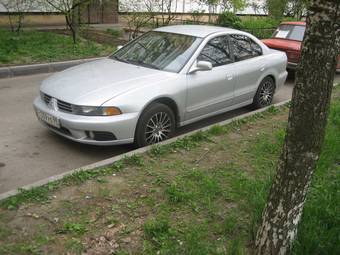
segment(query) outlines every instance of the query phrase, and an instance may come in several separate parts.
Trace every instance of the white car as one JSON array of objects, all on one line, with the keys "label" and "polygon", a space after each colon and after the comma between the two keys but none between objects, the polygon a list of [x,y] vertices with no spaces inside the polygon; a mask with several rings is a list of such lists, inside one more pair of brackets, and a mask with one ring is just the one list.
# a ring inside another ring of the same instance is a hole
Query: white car
[{"label": "white car", "polygon": [[108,58],[83,64],[53,75],[42,82],[39,96],[34,100],[34,106],[38,119],[46,126],[58,134],[77,142],[99,145],[108,145],[132,143],[141,146],[157,143],[173,136],[175,128],[218,114],[251,104],[257,109],[271,104],[274,94],[285,82],[287,75],[286,68],[287,58],[285,53],[270,49],[259,40],[250,34],[237,30],[212,26],[182,25],[158,28],[130,42]]}]

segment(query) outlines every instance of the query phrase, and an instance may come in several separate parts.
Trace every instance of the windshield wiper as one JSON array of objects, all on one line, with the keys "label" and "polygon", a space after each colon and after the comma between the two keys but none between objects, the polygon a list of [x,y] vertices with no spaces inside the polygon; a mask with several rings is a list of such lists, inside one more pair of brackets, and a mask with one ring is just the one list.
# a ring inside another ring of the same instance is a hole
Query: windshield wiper
[{"label": "windshield wiper", "polygon": [[117,60],[121,62],[128,63],[132,63],[130,61],[120,58],[116,56],[112,56],[112,58]]},{"label": "windshield wiper", "polygon": [[112,56],[112,58],[117,60],[123,62],[131,64],[133,64],[137,65],[151,68],[159,70],[160,70],[162,69],[157,66],[152,64],[146,63],[140,60],[136,61],[138,60],[128,60],[120,58],[116,56]]},{"label": "windshield wiper", "polygon": [[161,68],[155,65],[148,63],[146,63],[140,60],[136,61],[131,61],[131,63],[134,63],[138,65],[151,68],[159,70],[161,70]]}]

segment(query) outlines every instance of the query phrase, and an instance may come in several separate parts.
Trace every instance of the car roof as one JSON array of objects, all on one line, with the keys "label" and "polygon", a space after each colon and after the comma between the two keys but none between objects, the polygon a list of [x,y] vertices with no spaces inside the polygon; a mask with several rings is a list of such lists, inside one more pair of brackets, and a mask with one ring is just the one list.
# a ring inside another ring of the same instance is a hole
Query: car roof
[{"label": "car roof", "polygon": [[281,25],[299,25],[306,26],[306,22],[302,21],[285,21],[287,22],[282,22]]},{"label": "car roof", "polygon": [[239,31],[234,29],[222,27],[205,25],[175,25],[171,26],[167,26],[158,28],[153,30],[154,31],[164,32],[181,34],[186,35],[204,38],[212,34],[222,32],[241,32]]}]

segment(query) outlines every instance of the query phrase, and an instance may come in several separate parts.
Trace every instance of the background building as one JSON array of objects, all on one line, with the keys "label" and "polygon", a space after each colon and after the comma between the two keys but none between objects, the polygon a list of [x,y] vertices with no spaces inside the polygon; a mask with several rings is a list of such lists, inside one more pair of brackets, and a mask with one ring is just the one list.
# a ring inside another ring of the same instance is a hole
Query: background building
[{"label": "background building", "polygon": [[[118,0],[94,0],[89,4],[85,6],[81,12],[81,22],[91,24],[114,23],[118,23]],[[33,10],[31,10],[25,15],[24,24],[26,26],[39,26],[62,25],[66,25],[64,15],[57,12],[46,11],[41,8],[37,7]],[[16,15],[15,11],[11,10],[8,12],[0,3],[0,26],[8,26],[8,15]]]}]

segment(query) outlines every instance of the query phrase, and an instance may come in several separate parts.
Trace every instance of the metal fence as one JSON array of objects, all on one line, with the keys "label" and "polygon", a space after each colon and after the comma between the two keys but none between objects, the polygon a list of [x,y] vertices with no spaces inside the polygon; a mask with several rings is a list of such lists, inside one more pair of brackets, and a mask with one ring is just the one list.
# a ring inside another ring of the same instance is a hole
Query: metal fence
[{"label": "metal fence", "polygon": [[242,29],[242,30],[251,34],[260,39],[264,39],[271,38],[273,34],[276,29],[277,28],[254,28],[250,29]]}]

